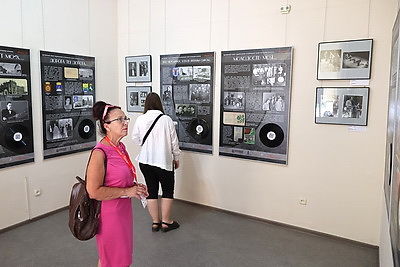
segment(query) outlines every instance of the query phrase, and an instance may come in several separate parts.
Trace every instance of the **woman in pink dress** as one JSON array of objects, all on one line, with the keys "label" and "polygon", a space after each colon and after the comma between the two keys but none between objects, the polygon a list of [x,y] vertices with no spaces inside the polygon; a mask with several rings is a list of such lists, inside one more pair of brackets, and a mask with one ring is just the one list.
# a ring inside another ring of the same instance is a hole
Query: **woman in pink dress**
[{"label": "woman in pink dress", "polygon": [[148,196],[147,189],[145,185],[137,183],[135,169],[130,160],[129,156],[121,139],[127,135],[129,118],[124,113],[120,107],[107,104],[102,101],[94,103],[93,110],[93,117],[99,121],[100,131],[104,137],[95,147],[87,169],[87,190],[91,198],[102,201],[99,228],[96,236],[99,258],[98,266],[105,267],[120,267],[132,265],[133,243],[133,221],[131,201],[132,197],[140,198]]}]

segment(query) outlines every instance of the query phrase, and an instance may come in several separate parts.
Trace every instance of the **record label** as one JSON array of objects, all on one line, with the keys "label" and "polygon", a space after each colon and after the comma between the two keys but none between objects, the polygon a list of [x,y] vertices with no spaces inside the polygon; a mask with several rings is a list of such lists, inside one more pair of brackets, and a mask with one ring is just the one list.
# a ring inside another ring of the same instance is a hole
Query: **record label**
[{"label": "record label", "polygon": [[276,136],[276,133],[272,131],[269,131],[267,134],[267,138],[272,141],[275,140]]},{"label": "record label", "polygon": [[271,123],[270,123],[263,125],[259,133],[259,136],[261,141],[265,146],[270,147],[276,147],[280,145],[283,142],[284,138],[284,133],[282,129],[279,125]]},{"label": "record label", "polygon": [[87,125],[85,125],[83,129],[83,130],[85,133],[89,133],[91,128]]},{"label": "record label", "polygon": [[20,132],[16,132],[13,137],[13,138],[16,142],[20,142],[21,141],[23,137],[21,133]]},{"label": "record label", "polygon": [[204,130],[204,127],[201,125],[197,125],[196,128],[196,134],[200,135]]},{"label": "record label", "polygon": [[83,138],[84,139],[88,139],[93,136],[93,135],[95,131],[95,126],[93,122],[89,119],[84,119],[79,125],[78,130],[79,136]]}]

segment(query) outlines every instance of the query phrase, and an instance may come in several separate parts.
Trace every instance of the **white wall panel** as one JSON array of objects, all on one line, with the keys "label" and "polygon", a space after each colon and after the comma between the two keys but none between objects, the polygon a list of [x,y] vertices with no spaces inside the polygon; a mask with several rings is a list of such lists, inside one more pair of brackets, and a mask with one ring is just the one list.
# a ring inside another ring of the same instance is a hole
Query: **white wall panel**
[{"label": "white wall panel", "polygon": [[43,0],[43,21],[45,36],[44,50],[72,54],[87,54],[90,46],[89,19],[88,0],[71,0],[67,1],[61,0]]},{"label": "white wall panel", "polygon": [[10,1],[2,0],[0,1],[2,13],[0,17],[0,25],[2,25],[0,28],[0,41],[1,45],[6,46],[15,46],[22,47],[23,36],[21,31],[22,27],[22,23],[21,16],[22,16],[21,9],[21,1]]},{"label": "white wall panel", "polygon": [[231,0],[230,2],[229,35],[229,50],[255,48],[274,47],[283,46],[285,39],[286,17],[281,15],[279,11],[281,4],[286,3],[286,1],[269,1],[249,0],[245,1],[237,0]]},{"label": "white wall panel", "polygon": [[182,1],[166,0],[166,54],[196,52],[204,52],[210,50],[210,32],[211,0],[206,0],[202,1],[192,0]]},{"label": "white wall panel", "polygon": [[[368,38],[368,27],[370,26],[369,19],[369,14],[370,10],[369,3],[371,1],[359,0],[348,1],[346,0],[327,0],[327,5],[325,33],[325,37],[324,41],[330,41],[351,39]],[[381,6],[389,6],[389,3],[385,3]]]},{"label": "white wall panel", "polygon": [[[136,55],[145,55],[149,54],[150,46],[150,23],[151,15],[150,7],[151,1],[130,1],[129,4],[128,28],[129,30],[129,54]],[[140,38],[136,38],[136,36],[140,36]]]}]

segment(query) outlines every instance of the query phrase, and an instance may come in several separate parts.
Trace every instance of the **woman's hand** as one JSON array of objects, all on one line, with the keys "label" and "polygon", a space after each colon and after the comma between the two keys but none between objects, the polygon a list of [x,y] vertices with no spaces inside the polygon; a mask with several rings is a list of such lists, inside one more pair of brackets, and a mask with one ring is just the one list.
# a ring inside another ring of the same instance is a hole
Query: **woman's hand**
[{"label": "woman's hand", "polygon": [[131,198],[134,197],[138,199],[141,199],[141,196],[146,197],[148,196],[147,188],[145,185],[141,184],[135,184],[134,186],[127,188],[126,193],[127,193],[126,195]]},{"label": "woman's hand", "polygon": [[141,183],[139,183],[138,186],[142,188],[144,191],[144,193],[142,194],[139,194],[144,197],[148,197],[149,193],[148,195],[148,190],[146,185]]}]

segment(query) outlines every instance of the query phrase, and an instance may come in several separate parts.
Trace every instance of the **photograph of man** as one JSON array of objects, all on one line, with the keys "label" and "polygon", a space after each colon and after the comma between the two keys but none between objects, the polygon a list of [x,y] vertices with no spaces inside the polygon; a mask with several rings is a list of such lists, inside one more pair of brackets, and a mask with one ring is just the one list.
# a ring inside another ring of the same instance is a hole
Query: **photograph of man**
[{"label": "photograph of man", "polygon": [[136,77],[137,75],[137,62],[129,62],[129,76],[132,77]]},{"label": "photograph of man", "polygon": [[130,106],[137,106],[139,105],[138,100],[138,92],[130,92]]},{"label": "photograph of man", "polygon": [[343,114],[342,118],[360,118],[362,113],[362,102],[363,98],[362,96],[346,95],[344,97]]},{"label": "photograph of man", "polygon": [[148,76],[148,62],[146,61],[141,61],[139,64],[139,76]]},{"label": "photograph of man", "polygon": [[6,107],[5,109],[2,109],[2,120],[5,121],[11,120],[16,118],[17,113],[13,110],[13,106],[12,102],[7,102]]}]

